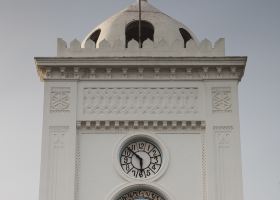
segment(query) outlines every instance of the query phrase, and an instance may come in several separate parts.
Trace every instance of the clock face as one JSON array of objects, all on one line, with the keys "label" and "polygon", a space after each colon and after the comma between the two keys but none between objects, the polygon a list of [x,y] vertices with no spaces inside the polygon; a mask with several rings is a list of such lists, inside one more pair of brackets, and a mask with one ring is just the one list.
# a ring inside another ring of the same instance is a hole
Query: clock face
[{"label": "clock face", "polygon": [[161,151],[157,145],[149,140],[143,139],[137,139],[127,143],[126,144],[122,149],[120,153],[120,164],[122,169],[128,176],[139,179],[144,179],[152,177],[158,173],[162,165],[162,155]]},{"label": "clock face", "polygon": [[152,191],[148,190],[133,190],[129,192],[124,194],[116,200],[164,200],[164,198],[160,195]]}]

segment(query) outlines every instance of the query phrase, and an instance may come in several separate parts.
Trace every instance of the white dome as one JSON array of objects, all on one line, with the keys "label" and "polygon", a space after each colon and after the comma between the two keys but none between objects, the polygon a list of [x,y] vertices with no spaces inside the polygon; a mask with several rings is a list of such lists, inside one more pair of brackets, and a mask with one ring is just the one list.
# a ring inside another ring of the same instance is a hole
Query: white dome
[{"label": "white dome", "polygon": [[[173,19],[156,8],[144,0],[142,0],[142,18],[143,22],[140,24],[144,23],[150,24],[153,30],[152,31],[153,35],[151,36],[148,35],[148,38],[156,42],[163,40],[165,40],[168,44],[172,44],[174,41],[179,40],[186,42],[191,39],[198,43],[196,36],[191,32],[191,30],[181,23]],[[100,42],[106,39],[109,43],[114,44],[115,41],[122,41],[123,43],[127,43],[128,37],[127,27],[132,23],[135,22],[138,24],[139,16],[139,12],[138,1],[124,10],[111,17],[92,30],[83,41],[83,47],[85,42],[90,39],[96,42],[96,46],[98,47]],[[133,28],[134,34],[138,34],[138,29]],[[141,32],[145,31],[145,24],[144,24]],[[136,38],[131,38],[128,40],[135,39]]]}]

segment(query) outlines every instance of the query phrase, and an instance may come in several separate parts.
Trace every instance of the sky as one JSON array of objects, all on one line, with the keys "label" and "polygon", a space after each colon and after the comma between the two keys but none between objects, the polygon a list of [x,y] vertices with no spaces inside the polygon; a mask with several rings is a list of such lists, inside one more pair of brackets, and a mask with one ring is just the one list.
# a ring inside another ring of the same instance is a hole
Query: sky
[{"label": "sky", "polygon": [[[78,0],[0,0],[0,119],[0,199],[17,200],[38,200],[39,184],[43,98],[43,83],[39,81],[34,62],[34,56],[56,56],[56,38],[61,37],[69,42],[75,38],[81,40],[97,25],[136,0]],[[274,0],[152,0],[148,1],[167,14],[188,26],[200,40],[207,38],[213,42],[223,36],[226,40],[226,56],[248,56],[248,61],[244,77],[239,86],[239,96],[243,173],[244,200],[280,200],[280,133],[278,125],[280,125],[280,81],[279,77],[280,71],[279,59],[280,55],[280,0]]]}]

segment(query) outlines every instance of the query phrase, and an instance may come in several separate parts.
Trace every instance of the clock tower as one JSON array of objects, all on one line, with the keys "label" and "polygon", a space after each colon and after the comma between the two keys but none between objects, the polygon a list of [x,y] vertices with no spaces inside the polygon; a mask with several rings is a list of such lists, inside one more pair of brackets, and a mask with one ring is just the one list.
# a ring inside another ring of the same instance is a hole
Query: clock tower
[{"label": "clock tower", "polygon": [[243,75],[247,58],[241,57],[225,56],[225,46],[224,39],[219,39],[213,44],[207,39],[199,41],[193,32],[183,24],[166,15],[146,1],[140,0],[105,21],[92,30],[82,42],[75,39],[69,45],[62,39],[57,39],[57,57],[36,57],[35,60],[39,76],[44,83],[44,110],[40,191],[40,200],[242,200],[242,187],[238,95],[238,85]]}]

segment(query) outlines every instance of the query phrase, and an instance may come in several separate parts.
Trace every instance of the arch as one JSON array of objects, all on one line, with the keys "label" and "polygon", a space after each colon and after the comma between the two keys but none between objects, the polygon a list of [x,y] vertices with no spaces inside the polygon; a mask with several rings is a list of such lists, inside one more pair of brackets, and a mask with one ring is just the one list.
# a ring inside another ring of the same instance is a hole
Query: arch
[{"label": "arch", "polygon": [[[137,41],[139,41],[139,20],[137,20],[132,22],[127,25],[125,30],[126,42],[126,49],[127,47],[128,42],[132,40],[133,39]],[[154,41],[154,27],[150,22],[146,21],[141,21],[141,48],[143,43],[143,42],[148,39]]]},{"label": "arch", "polygon": [[96,45],[99,38],[101,31],[101,29],[98,29],[92,33],[89,38],[93,41],[95,42]]},{"label": "arch", "polygon": [[189,40],[193,39],[189,32],[183,28],[179,28],[179,30],[181,34],[182,38],[183,36],[184,42],[184,48],[186,48],[186,44]]}]

